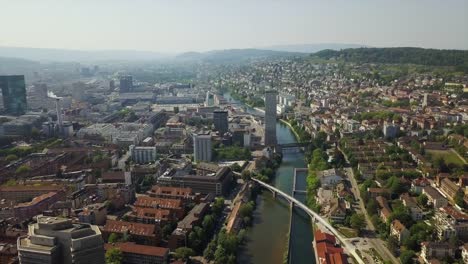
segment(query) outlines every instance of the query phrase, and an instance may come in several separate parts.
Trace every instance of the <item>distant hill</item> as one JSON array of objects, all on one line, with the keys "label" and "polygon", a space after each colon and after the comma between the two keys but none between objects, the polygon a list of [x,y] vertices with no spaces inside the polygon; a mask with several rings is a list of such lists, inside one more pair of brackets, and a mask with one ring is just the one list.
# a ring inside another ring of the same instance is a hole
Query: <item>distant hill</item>
[{"label": "distant hill", "polygon": [[277,45],[264,47],[261,49],[264,49],[276,51],[297,52],[306,53],[314,53],[323,50],[329,49],[334,50],[338,50],[352,48],[356,48],[369,47],[366,45],[357,44],[325,43],[318,43],[316,44],[307,44],[285,45]]},{"label": "distant hill", "polygon": [[403,64],[414,64],[430,66],[454,66],[458,70],[468,72],[468,50],[448,50],[428,49],[408,47],[399,47],[397,48],[368,48],[346,49],[338,51],[328,49],[312,54],[312,56],[318,57],[324,59],[341,59],[346,61],[362,63],[380,63]]},{"label": "distant hill", "polygon": [[267,50],[257,49],[228,49],[226,50],[219,50],[204,52],[203,53],[197,52],[191,52],[183,53],[175,57],[180,60],[193,60],[216,63],[235,63],[248,61],[255,60],[275,58],[290,57],[304,56],[308,55],[304,53],[292,52],[288,52]]},{"label": "distant hill", "polygon": [[168,57],[159,53],[147,51],[119,50],[95,50],[91,51],[79,50],[55,49],[32,48],[12,47],[0,47],[0,57],[12,57],[25,59],[39,61],[54,61],[58,62],[83,61],[125,60],[155,60]]}]

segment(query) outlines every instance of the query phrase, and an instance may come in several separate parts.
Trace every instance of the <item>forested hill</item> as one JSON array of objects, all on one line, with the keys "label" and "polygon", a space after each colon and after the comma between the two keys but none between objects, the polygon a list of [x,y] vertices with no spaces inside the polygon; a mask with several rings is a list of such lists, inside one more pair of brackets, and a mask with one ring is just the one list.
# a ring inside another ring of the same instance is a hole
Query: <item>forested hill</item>
[{"label": "forested hill", "polygon": [[462,71],[468,72],[468,50],[443,50],[403,47],[399,48],[367,48],[345,49],[339,51],[333,50],[325,50],[314,53],[311,55],[324,59],[340,59],[351,62],[366,63],[381,63],[404,64],[415,64],[431,66],[453,66]]}]

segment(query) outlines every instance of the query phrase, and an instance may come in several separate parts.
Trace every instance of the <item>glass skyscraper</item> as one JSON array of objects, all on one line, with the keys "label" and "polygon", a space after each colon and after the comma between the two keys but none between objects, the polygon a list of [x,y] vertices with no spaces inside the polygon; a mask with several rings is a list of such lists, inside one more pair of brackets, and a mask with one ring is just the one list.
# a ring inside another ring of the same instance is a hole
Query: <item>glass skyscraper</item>
[{"label": "glass skyscraper", "polygon": [[8,76],[0,76],[0,89],[2,90],[4,109],[7,114],[16,115],[21,115],[25,113],[27,109],[26,92],[24,75],[12,75]]}]

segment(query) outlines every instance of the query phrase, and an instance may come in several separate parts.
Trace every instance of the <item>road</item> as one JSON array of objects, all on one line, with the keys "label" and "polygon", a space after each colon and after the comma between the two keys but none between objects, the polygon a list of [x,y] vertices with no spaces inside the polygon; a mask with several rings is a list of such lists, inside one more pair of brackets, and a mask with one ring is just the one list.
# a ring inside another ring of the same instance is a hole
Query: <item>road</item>
[{"label": "road", "polygon": [[[357,198],[360,210],[364,214],[368,230],[375,236],[375,227],[372,222],[368,214],[363,201],[360,194],[359,187],[354,175],[352,168],[348,167],[349,168],[344,168],[346,174],[351,183],[352,187],[352,191],[355,197]],[[368,240],[369,242],[374,248],[382,258],[390,260],[396,264],[401,263],[388,249],[385,244],[381,239],[369,237]]]}]

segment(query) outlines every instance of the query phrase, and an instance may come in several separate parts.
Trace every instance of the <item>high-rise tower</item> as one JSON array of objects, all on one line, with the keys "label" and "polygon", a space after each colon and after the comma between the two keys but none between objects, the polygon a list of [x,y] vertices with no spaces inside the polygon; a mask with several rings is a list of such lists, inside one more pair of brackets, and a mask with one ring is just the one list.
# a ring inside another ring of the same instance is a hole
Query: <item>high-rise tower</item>
[{"label": "high-rise tower", "polygon": [[0,89],[2,90],[3,100],[4,107],[7,114],[16,115],[21,115],[25,113],[27,109],[26,91],[24,75],[11,75],[9,76],[0,76]]},{"label": "high-rise tower", "polygon": [[276,124],[277,102],[277,92],[273,90],[270,90],[265,92],[265,131],[264,142],[266,146],[272,146],[276,145],[277,141],[276,134]]}]

